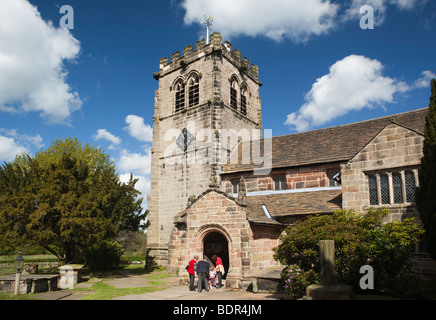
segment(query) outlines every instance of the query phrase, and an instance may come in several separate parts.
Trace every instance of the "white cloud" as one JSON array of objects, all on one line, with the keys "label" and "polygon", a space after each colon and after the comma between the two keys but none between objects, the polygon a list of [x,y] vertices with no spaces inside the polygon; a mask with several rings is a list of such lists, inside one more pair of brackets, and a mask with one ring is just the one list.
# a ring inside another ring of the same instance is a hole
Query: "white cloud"
[{"label": "white cloud", "polygon": [[131,153],[127,150],[123,149],[121,153],[119,160],[117,163],[117,167],[119,168],[121,172],[125,172],[132,173],[136,175],[149,175],[151,171],[151,150],[149,149],[146,150],[145,154],[135,153]]},{"label": "white cloud", "polygon": [[303,131],[307,130],[311,127],[315,127],[326,123],[353,110],[360,110],[364,108],[371,108],[394,102],[394,94],[405,92],[412,88],[405,83],[382,75],[383,65],[379,61],[370,59],[366,57],[357,55],[351,55],[331,65],[329,74],[317,79],[313,85],[311,90],[307,93],[305,98],[306,102],[298,111],[288,115],[287,120],[285,124],[298,131]]},{"label": "white cloud", "polygon": [[43,147],[44,146],[42,137],[38,134],[39,135],[32,136],[25,134],[21,134],[15,129],[6,129],[0,128],[0,133],[4,133],[7,136],[14,138],[14,139],[19,141],[21,145],[22,144],[27,145],[29,148],[31,144],[32,145],[37,148],[39,149]]},{"label": "white cloud", "polygon": [[[419,1],[417,0],[352,0],[349,7],[346,10],[342,20],[361,19],[362,15],[359,11],[362,6],[367,5],[371,6],[374,10],[374,21],[375,25],[380,25],[385,21],[387,11],[389,7],[396,7],[402,10],[410,10],[415,8]],[[421,4],[424,1],[420,0]]]},{"label": "white cloud", "polygon": [[416,88],[426,88],[430,87],[430,84],[432,79],[436,79],[436,74],[433,72],[426,70],[421,73],[421,77],[415,81],[414,86]]},{"label": "white cloud", "polygon": [[24,153],[29,153],[28,149],[20,145],[16,142],[14,138],[4,136],[0,135],[0,161],[5,161],[9,162],[14,160],[16,156],[21,154]]},{"label": "white cloud", "polygon": [[80,44],[67,29],[63,30],[55,27],[52,22],[45,22],[42,18],[36,7],[32,6],[27,0],[0,0],[0,110],[7,112],[39,112],[42,117],[53,123],[69,123],[71,114],[81,108],[82,102],[78,94],[66,83],[67,73],[63,61],[73,61],[78,57],[80,50]]},{"label": "white cloud", "polygon": [[146,197],[150,192],[150,183],[151,161],[151,154],[150,149],[145,150],[145,154],[135,153],[131,153],[124,149],[121,153],[119,160],[117,163],[117,167],[121,172],[120,177],[120,181],[126,183],[130,180],[131,173],[133,174],[133,178],[138,180],[135,186],[136,189],[141,192],[141,195],[144,199],[143,204],[143,208],[146,209],[148,205]]},{"label": "white cloud", "polygon": [[253,36],[265,36],[276,41],[280,41],[286,38],[299,42],[308,40],[311,36],[324,34],[330,31],[335,25],[335,21],[339,6],[328,0],[240,0],[236,1],[232,0],[183,0],[181,5],[186,11],[184,19],[185,24],[190,25],[194,23],[200,23],[203,19],[204,14],[215,17],[213,29],[219,31],[227,40],[232,36],[244,35]]},{"label": "white cloud", "polygon": [[153,128],[149,125],[144,123],[144,118],[134,115],[129,115],[125,118],[125,122],[129,125],[123,129],[128,131],[130,135],[139,141],[147,142],[151,142],[153,137]]},{"label": "white cloud", "polygon": [[96,141],[101,140],[106,140],[110,142],[111,142],[111,146],[108,148],[112,148],[111,149],[115,146],[120,144],[121,143],[121,139],[120,138],[115,136],[111,133],[109,132],[105,129],[98,129],[97,132],[97,134],[93,136]]}]

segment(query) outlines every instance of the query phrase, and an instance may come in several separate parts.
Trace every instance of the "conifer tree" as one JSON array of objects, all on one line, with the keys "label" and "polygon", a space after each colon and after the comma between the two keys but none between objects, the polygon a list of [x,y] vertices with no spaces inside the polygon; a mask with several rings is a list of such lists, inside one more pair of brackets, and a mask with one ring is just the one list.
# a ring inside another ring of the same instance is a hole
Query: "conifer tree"
[{"label": "conifer tree", "polygon": [[17,157],[12,163],[7,163],[0,167],[0,249],[19,248],[25,245],[44,248],[66,263],[77,263],[83,253],[94,244],[103,242],[114,238],[120,230],[136,231],[147,226],[143,222],[148,212],[142,213],[142,199],[138,199],[139,191],[135,189],[136,180],[132,176],[128,183],[121,182],[108,155],[101,150],[88,145],[82,146],[77,139],[55,140],[48,149],[40,151],[33,157],[25,155]]},{"label": "conifer tree", "polygon": [[420,186],[416,192],[416,201],[418,210],[426,232],[425,237],[427,244],[429,254],[434,259],[436,259],[436,81],[434,78],[431,82],[431,94],[429,108],[424,131],[424,136],[423,157],[421,161],[421,168],[419,176],[419,182]]}]

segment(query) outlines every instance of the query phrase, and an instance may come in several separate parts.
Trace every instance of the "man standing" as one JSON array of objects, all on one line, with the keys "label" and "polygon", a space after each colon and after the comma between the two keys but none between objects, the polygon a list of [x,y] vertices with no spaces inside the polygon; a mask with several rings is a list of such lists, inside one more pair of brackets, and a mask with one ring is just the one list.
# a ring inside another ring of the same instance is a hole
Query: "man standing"
[{"label": "man standing", "polygon": [[208,283],[209,267],[209,263],[204,259],[197,263],[197,269],[196,269],[198,277],[198,292],[201,292],[203,288],[208,292],[209,290]]},{"label": "man standing", "polygon": [[194,256],[194,258],[189,262],[187,271],[189,275],[189,285],[190,291],[194,291],[195,289],[194,285],[196,266],[197,266],[198,256]]}]

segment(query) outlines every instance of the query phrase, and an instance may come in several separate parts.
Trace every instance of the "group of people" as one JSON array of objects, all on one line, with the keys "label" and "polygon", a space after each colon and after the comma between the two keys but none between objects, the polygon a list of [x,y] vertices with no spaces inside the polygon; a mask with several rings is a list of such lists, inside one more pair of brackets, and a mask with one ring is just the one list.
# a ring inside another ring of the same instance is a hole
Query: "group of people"
[{"label": "group of people", "polygon": [[221,288],[222,284],[222,277],[224,274],[224,269],[223,264],[221,258],[216,255],[213,255],[212,258],[214,265],[210,265],[208,261],[205,259],[198,261],[199,257],[195,256],[189,263],[187,267],[187,271],[189,275],[189,287],[191,291],[195,290],[194,282],[196,273],[198,277],[197,288],[198,292],[200,292],[204,289],[209,292],[209,287],[214,288]]}]

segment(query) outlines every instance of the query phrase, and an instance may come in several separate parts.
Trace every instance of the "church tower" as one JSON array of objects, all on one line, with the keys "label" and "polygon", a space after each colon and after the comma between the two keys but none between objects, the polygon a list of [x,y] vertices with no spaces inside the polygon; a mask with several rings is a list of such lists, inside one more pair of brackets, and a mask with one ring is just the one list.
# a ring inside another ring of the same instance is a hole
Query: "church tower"
[{"label": "church tower", "polygon": [[251,64],[247,58],[242,58],[239,50],[233,50],[231,44],[223,41],[220,33],[215,33],[210,36],[210,43],[205,45],[205,40],[196,42],[195,50],[192,45],[185,46],[182,56],[179,51],[172,54],[171,60],[167,57],[161,58],[159,72],[154,73],[154,78],[159,81],[159,87],[155,94],[155,111],[153,119],[153,138],[151,172],[151,188],[148,203],[150,225],[147,232],[147,245],[150,256],[154,257],[156,263],[166,266],[168,262],[168,247],[171,232],[174,227],[174,216],[186,209],[190,197],[198,196],[215,184],[219,184],[220,162],[237,143],[238,139],[223,143],[218,138],[222,132],[247,130],[251,133],[253,129],[262,130],[259,72],[258,67]]}]

